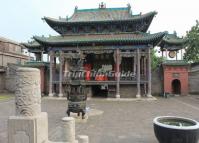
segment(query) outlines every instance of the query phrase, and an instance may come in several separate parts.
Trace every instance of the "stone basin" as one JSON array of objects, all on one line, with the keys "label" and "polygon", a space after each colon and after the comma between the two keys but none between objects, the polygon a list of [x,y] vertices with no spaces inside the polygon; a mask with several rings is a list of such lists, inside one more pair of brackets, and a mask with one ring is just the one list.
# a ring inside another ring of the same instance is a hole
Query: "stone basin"
[{"label": "stone basin", "polygon": [[188,118],[172,116],[162,116],[160,117],[156,117],[153,121],[154,131],[155,135],[159,142],[160,143],[198,143],[199,137],[199,123],[196,121]]}]

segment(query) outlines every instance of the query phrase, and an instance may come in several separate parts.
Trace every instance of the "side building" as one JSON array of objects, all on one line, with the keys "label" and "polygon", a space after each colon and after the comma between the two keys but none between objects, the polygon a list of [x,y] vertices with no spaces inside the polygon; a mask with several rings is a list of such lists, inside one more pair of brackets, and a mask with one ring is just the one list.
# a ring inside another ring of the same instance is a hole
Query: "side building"
[{"label": "side building", "polygon": [[172,34],[167,34],[162,40],[159,44],[160,48],[162,52],[162,57],[166,58],[162,64],[163,72],[163,91],[164,95],[170,94],[177,95],[188,95],[189,93],[189,72],[190,64],[183,60],[183,51],[185,47],[186,39],[182,38],[179,38],[176,33]]},{"label": "side building", "polygon": [[15,86],[13,81],[15,78],[14,72],[15,70],[16,65],[22,65],[29,60],[29,56],[23,54],[23,49],[26,47],[24,47],[20,44],[16,42],[6,38],[0,37],[0,91],[8,90],[13,92],[15,90]]}]

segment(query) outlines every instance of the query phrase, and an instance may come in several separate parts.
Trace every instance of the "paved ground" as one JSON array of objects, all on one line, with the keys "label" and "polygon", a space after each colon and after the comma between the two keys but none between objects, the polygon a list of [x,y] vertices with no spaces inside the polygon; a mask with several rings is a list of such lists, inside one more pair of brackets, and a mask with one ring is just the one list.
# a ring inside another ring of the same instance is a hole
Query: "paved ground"
[{"label": "paved ground", "polygon": [[[101,99],[92,99],[88,102],[88,106],[92,109],[96,109],[104,113],[99,115],[94,116],[90,116],[86,122],[76,122],[76,134],[84,134],[89,135],[90,141],[92,143],[131,143],[129,142],[138,143],[157,143],[156,139],[154,135],[153,130],[152,121],[154,117],[162,115],[171,115],[182,116],[195,119],[199,121],[199,96],[189,96],[185,97],[174,97],[166,99],[160,98],[156,101],[109,101]],[[57,134],[60,126],[61,119],[65,114],[67,102],[64,100],[60,100],[42,99],[42,111],[48,112],[49,118],[49,138],[54,141],[59,140],[59,134]],[[10,99],[9,101],[0,101],[0,143],[7,143],[7,120],[9,115],[14,115],[14,100]]]}]

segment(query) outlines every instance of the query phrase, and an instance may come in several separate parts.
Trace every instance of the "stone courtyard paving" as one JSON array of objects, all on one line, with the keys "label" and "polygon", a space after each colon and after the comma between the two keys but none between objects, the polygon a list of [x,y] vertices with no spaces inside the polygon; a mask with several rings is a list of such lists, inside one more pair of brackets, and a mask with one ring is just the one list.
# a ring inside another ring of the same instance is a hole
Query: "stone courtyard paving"
[{"label": "stone courtyard paving", "polygon": [[[154,135],[153,130],[152,121],[154,117],[164,115],[169,115],[182,116],[195,119],[195,120],[199,121],[199,96],[187,96],[185,97],[172,97],[167,99],[159,98],[155,101],[108,101],[105,99],[92,99],[88,101],[88,107],[90,108],[90,112],[93,110],[97,111],[101,111],[100,114],[94,114],[87,119],[83,121],[77,119],[76,126],[76,135],[83,134],[88,135],[90,139],[90,143],[157,143],[156,139]],[[53,141],[59,140],[59,132],[61,120],[62,117],[66,116],[65,112],[67,107],[67,100],[60,100],[48,99],[42,98],[42,111],[48,112],[49,124],[49,138]],[[14,99],[9,99],[11,100],[0,101],[0,143],[7,143],[7,120],[9,116],[14,115]]]}]

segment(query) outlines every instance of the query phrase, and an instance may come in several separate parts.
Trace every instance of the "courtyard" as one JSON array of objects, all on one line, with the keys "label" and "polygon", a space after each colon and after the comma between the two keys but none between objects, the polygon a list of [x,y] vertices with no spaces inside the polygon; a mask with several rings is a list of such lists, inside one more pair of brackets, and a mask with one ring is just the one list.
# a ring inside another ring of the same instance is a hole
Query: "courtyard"
[{"label": "courtyard", "polygon": [[[118,101],[108,100],[104,98],[93,98],[89,100],[87,106],[89,107],[88,112],[96,112],[96,114],[91,114],[88,119],[82,120],[78,118],[76,120],[76,135],[83,134],[88,135],[91,143],[127,143],[131,142],[138,143],[157,143],[156,139],[154,135],[152,121],[154,117],[164,115],[169,115],[182,116],[195,119],[195,120],[199,121],[199,96],[187,96],[183,97],[171,97],[166,99],[157,97],[157,100],[151,101],[144,100],[142,101]],[[60,141],[60,126],[62,117],[66,116],[65,112],[67,107],[67,103],[66,99],[62,99],[54,98],[55,99],[42,98],[42,111],[48,113],[49,125],[49,136],[50,140],[55,141]],[[0,100],[0,143],[7,143],[7,121],[8,117],[14,115],[15,113],[14,98],[12,97],[4,100]]]}]

